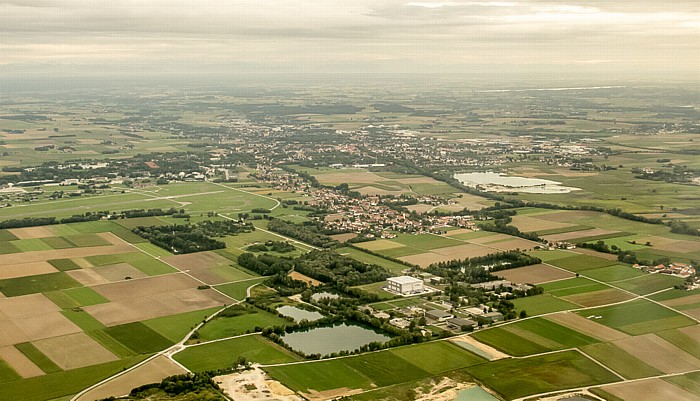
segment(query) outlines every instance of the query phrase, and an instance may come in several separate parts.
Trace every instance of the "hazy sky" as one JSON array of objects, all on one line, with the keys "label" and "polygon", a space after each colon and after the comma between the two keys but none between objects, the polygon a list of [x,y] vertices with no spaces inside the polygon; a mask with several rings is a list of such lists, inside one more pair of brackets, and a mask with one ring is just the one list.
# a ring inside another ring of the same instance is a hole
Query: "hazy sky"
[{"label": "hazy sky", "polygon": [[196,72],[200,71],[325,72],[426,72],[467,73],[471,71],[492,71],[516,74],[529,71],[552,71],[561,74],[596,72],[621,76],[637,75],[658,78],[681,75],[698,79],[700,62],[700,0],[514,1],[408,0],[190,0],[130,0],[0,0],[0,71],[63,71],[84,72],[103,70]]}]

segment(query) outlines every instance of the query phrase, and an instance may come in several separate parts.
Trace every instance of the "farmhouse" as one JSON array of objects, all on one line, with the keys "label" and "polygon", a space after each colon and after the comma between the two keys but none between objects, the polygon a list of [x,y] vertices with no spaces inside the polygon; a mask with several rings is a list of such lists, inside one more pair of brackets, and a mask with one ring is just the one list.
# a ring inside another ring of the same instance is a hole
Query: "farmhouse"
[{"label": "farmhouse", "polygon": [[407,276],[399,276],[387,279],[387,287],[386,287],[388,291],[404,295],[409,294],[416,293],[420,293],[424,291],[423,282],[422,280],[413,277]]}]

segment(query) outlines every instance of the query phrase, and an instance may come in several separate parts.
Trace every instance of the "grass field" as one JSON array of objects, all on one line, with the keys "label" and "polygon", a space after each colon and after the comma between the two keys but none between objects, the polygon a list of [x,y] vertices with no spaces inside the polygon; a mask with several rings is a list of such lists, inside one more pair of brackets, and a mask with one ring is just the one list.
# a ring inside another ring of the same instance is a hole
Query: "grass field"
[{"label": "grass field", "polygon": [[301,360],[301,358],[258,335],[249,335],[228,340],[189,347],[175,355],[174,359],[193,371],[202,371],[222,369],[234,366],[239,357],[245,357],[248,361],[266,364],[286,363]]},{"label": "grass field", "polygon": [[574,278],[550,283],[541,284],[546,293],[559,297],[585,293],[596,291],[604,290],[610,287],[603,284],[598,283],[583,277]]},{"label": "grass field", "polygon": [[631,335],[637,335],[666,330],[681,327],[693,325],[694,321],[671,310],[645,300],[635,300],[625,303],[577,312],[580,316],[587,317],[593,316],[595,322],[622,331]]},{"label": "grass field", "polygon": [[221,309],[219,307],[183,313],[144,321],[142,323],[164,337],[173,342],[178,342],[183,339],[186,334],[193,328],[209,316]]},{"label": "grass field", "polygon": [[390,352],[381,352],[365,354],[360,357],[348,358],[344,361],[348,366],[368,377],[377,385],[381,387],[403,382],[417,379],[429,376],[428,372],[400,357]]},{"label": "grass field", "polygon": [[6,361],[0,359],[0,383],[21,379],[21,376],[13,369],[9,365]]},{"label": "grass field", "polygon": [[599,343],[585,346],[581,348],[583,352],[597,360],[621,375],[628,379],[638,379],[640,378],[660,375],[664,373],[648,365],[615,345],[611,343]]},{"label": "grass field", "polygon": [[80,266],[79,266],[74,262],[70,259],[56,259],[52,260],[48,260],[47,262],[56,268],[57,270],[62,271],[67,271],[80,269]]},{"label": "grass field", "polygon": [[32,378],[3,383],[0,387],[0,399],[7,400],[40,401],[59,399],[74,394],[87,387],[122,370],[139,362],[144,357],[132,357],[117,361],[49,374]]},{"label": "grass field", "polygon": [[551,264],[573,272],[581,272],[587,270],[608,266],[616,264],[616,262],[605,259],[584,255],[577,255],[550,261]]},{"label": "grass field", "polygon": [[664,289],[669,289],[682,284],[684,280],[683,278],[660,274],[645,274],[645,275],[622,282],[615,283],[616,286],[641,295],[649,294]]},{"label": "grass field", "polygon": [[265,327],[291,324],[288,320],[263,310],[257,309],[257,312],[234,317],[218,317],[210,321],[199,330],[199,338],[203,340],[212,340],[230,337],[239,335],[254,331],[256,327],[264,328]]},{"label": "grass field", "polygon": [[578,308],[580,306],[558,298],[546,293],[545,294],[513,299],[512,301],[517,311],[525,310],[529,316],[531,316],[554,312]]},{"label": "grass field", "polygon": [[247,295],[247,288],[258,283],[265,281],[268,277],[259,277],[259,278],[220,285],[215,287],[217,289],[223,293],[237,300],[244,300]]},{"label": "grass field", "polygon": [[635,269],[631,267],[622,265],[614,265],[585,271],[584,276],[605,282],[612,282],[629,279],[646,275],[647,274],[638,269]]},{"label": "grass field", "polygon": [[371,388],[371,380],[360,372],[350,367],[341,359],[327,361],[313,362],[288,366],[270,367],[264,369],[274,379],[279,381],[286,386],[296,391],[308,392],[310,390],[322,391],[340,388],[357,389],[367,389]]},{"label": "grass field", "polygon": [[417,366],[433,375],[467,367],[476,364],[484,362],[484,359],[461,348],[448,342],[441,341],[439,342],[433,342],[396,348],[389,351],[395,355]]},{"label": "grass field", "polygon": [[161,275],[176,272],[177,270],[156,259],[143,252],[134,252],[130,253],[101,255],[86,257],[86,259],[95,266],[102,266],[123,263],[127,263],[149,276]]},{"label": "grass field", "polygon": [[103,324],[86,312],[79,310],[65,310],[60,312],[84,331],[90,331],[97,330],[105,328]]},{"label": "grass field", "polygon": [[617,377],[599,365],[574,350],[523,359],[504,359],[497,361],[466,368],[469,373],[508,399],[513,399],[529,395],[569,388],[574,388],[618,381]]},{"label": "grass field", "polygon": [[510,355],[517,356],[524,356],[547,352],[548,348],[536,342],[524,338],[502,328],[492,328],[494,329],[483,330],[476,332],[472,335],[475,339]]},{"label": "grass field", "polygon": [[162,350],[170,346],[174,343],[142,323],[136,322],[107,328],[103,331],[131,350],[138,354],[146,354]]},{"label": "grass field", "polygon": [[82,286],[82,285],[63,272],[57,272],[38,275],[0,280],[0,290],[6,297],[11,297],[36,293],[40,293],[65,289]]}]

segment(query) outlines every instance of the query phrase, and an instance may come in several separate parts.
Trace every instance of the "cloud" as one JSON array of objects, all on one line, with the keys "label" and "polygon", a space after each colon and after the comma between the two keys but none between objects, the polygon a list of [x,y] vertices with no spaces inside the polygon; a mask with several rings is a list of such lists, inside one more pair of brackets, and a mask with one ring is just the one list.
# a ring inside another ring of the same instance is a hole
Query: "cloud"
[{"label": "cloud", "polygon": [[601,66],[662,72],[671,68],[691,70],[700,63],[700,2],[693,0],[646,0],[642,2],[581,0],[577,1],[539,0],[531,1],[375,0],[172,0],[90,0],[0,0],[0,65],[50,65],[173,64],[195,70],[197,65],[215,64],[230,68],[260,68],[284,71],[291,68],[310,71],[332,68],[376,69],[386,71],[406,69],[459,71],[482,65],[501,65],[505,68],[536,64],[556,66],[569,65],[574,69]]}]

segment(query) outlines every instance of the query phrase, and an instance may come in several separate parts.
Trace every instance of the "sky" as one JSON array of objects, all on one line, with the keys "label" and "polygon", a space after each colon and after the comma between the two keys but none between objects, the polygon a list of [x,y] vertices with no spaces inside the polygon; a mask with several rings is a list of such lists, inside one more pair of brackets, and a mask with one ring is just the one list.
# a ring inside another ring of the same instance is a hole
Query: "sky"
[{"label": "sky", "polygon": [[683,78],[693,81],[700,79],[700,0],[589,0],[569,1],[545,0],[523,1],[401,0],[133,0],[0,0],[0,73],[7,75],[26,73],[59,74],[125,73],[130,74],[271,73],[423,73],[466,75],[484,73],[508,75],[549,74],[556,77],[597,76],[618,79],[628,77],[655,80]]}]

